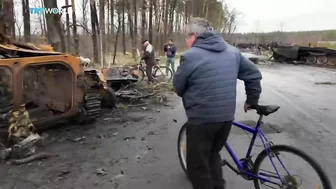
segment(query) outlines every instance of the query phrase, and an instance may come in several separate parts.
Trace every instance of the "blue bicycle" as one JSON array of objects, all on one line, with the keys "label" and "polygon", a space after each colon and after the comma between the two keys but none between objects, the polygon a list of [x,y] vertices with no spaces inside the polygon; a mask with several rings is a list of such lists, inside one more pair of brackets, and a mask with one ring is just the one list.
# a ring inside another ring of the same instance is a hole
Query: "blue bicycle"
[{"label": "blue bicycle", "polygon": [[[240,160],[230,145],[226,143],[225,147],[236,165],[236,168],[225,160],[222,160],[222,166],[228,165],[228,167],[246,180],[253,181],[256,189],[261,189],[263,185],[271,188],[286,189],[332,189],[330,181],[324,171],[316,161],[304,152],[291,146],[283,145],[274,145],[271,141],[267,139],[261,128],[263,124],[262,120],[263,116],[267,116],[277,111],[281,107],[277,106],[263,106],[259,105],[252,108],[259,114],[259,118],[256,127],[254,128],[248,126],[237,122],[233,122],[233,125],[238,127],[244,131],[252,134],[252,138],[245,157]],[[187,175],[186,152],[186,128],[184,125],[179,132],[178,141],[178,154],[181,165]],[[264,149],[259,154],[253,162],[252,158],[252,150],[257,138],[258,135]],[[299,157],[302,160],[296,161],[292,158],[286,164],[283,158],[279,156],[286,153]],[[305,163],[307,164],[300,169],[295,171],[289,171],[295,166],[300,165]],[[271,169],[269,170],[263,169],[261,168],[265,160],[269,164],[265,167]],[[306,169],[308,167],[313,168],[313,173],[302,169]],[[303,175],[308,181],[308,183],[303,184]],[[280,166],[275,166],[277,161]],[[288,163],[293,163],[292,165],[288,165]]]}]

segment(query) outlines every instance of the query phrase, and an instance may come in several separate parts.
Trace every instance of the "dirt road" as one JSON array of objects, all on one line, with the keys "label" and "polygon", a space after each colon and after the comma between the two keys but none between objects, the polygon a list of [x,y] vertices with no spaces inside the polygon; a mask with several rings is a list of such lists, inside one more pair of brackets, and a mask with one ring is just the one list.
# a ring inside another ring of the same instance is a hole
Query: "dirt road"
[{"label": "dirt road", "polygon": [[[44,189],[109,189],[113,188],[130,189],[152,189],[191,188],[189,183],[182,171],[177,158],[176,142],[179,129],[186,119],[180,99],[171,94],[168,106],[156,105],[148,106],[146,110],[132,108],[125,113],[116,110],[105,114],[98,122],[92,125],[80,126],[67,126],[47,132],[49,136],[45,145],[45,151],[59,155],[47,160],[20,166],[14,166],[6,164],[0,165],[0,189],[31,189],[35,188]],[[335,124],[336,106],[336,85],[332,85],[336,80],[336,70],[303,66],[281,65],[259,65],[264,77],[262,82],[263,90],[260,104],[277,104],[282,108],[276,113],[266,117],[264,130],[274,143],[281,143],[288,144],[298,147],[316,158],[329,174],[331,180],[336,181],[336,159],[335,138],[336,128]],[[239,81],[236,120],[241,121],[250,121],[258,118],[254,112],[243,113],[242,109],[245,98],[243,83]],[[241,156],[246,150],[249,139],[244,132],[234,129],[228,140]],[[225,166],[224,171],[229,188],[246,189],[253,188],[252,184],[238,177]],[[257,147],[254,155],[261,149]],[[228,157],[225,152],[223,157]]]}]

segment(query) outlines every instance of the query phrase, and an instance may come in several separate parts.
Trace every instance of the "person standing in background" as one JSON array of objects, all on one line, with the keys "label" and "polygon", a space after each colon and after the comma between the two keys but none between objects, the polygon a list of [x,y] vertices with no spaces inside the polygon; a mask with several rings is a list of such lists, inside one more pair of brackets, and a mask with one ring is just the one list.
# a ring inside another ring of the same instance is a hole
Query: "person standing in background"
[{"label": "person standing in background", "polygon": [[147,40],[143,41],[143,47],[144,49],[143,54],[141,60],[144,60],[146,65],[146,74],[148,78],[148,84],[153,83],[155,80],[152,74],[152,71],[155,64],[155,55],[153,47],[149,42],[150,41]]},{"label": "person standing in background", "polygon": [[[177,50],[175,45],[172,39],[169,39],[167,44],[164,45],[164,51],[167,57],[166,65],[169,69],[170,65],[173,72],[174,75],[175,71],[175,62],[176,52]],[[166,75],[168,75],[168,70],[166,70]]]}]

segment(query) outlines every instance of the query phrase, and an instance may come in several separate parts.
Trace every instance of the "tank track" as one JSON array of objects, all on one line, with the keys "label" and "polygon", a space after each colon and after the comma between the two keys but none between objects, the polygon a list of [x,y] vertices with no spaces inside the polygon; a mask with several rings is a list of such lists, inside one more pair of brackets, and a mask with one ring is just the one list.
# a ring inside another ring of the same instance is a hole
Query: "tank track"
[{"label": "tank track", "polygon": [[84,99],[83,108],[85,109],[86,119],[89,120],[93,120],[101,116],[101,99],[99,91],[96,89],[89,89],[85,91],[84,95]]}]

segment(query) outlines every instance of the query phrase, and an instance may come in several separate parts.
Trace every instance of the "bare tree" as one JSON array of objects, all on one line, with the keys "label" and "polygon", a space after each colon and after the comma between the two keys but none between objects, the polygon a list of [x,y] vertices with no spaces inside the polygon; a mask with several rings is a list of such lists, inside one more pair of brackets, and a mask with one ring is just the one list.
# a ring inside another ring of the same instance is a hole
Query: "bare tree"
[{"label": "bare tree", "polygon": [[[54,49],[57,51],[61,51],[65,52],[66,51],[66,47],[64,38],[64,34],[63,30],[61,26],[60,15],[54,14],[45,14],[47,25],[47,32],[49,41]],[[51,8],[58,7],[57,5],[57,1],[55,0],[44,0],[44,4],[46,8]]]},{"label": "bare tree", "polygon": [[99,27],[100,33],[100,43],[101,51],[102,51],[101,55],[102,61],[101,59],[103,66],[105,63],[105,59],[103,55],[106,51],[105,34],[105,0],[99,0],[99,19],[100,29]]},{"label": "bare tree", "polygon": [[97,14],[96,1],[94,0],[90,0],[90,5],[91,19],[92,39],[93,43],[94,61],[99,63],[100,62],[101,62],[100,58],[100,54],[98,52],[98,40],[97,35],[99,30],[98,23],[98,18]]},{"label": "bare tree", "polygon": [[149,40],[152,44],[153,42],[153,1],[155,0],[148,0],[150,1],[149,6],[149,23],[148,28],[149,32],[148,36],[149,34]]},{"label": "bare tree", "polygon": [[142,42],[146,37],[145,33],[146,29],[145,31],[146,25],[146,14],[147,4],[146,0],[142,0],[142,4],[141,17],[141,34]]},{"label": "bare tree", "polygon": [[136,40],[134,36],[134,29],[132,17],[133,13],[131,9],[132,0],[127,0],[127,11],[129,26],[130,33],[132,48],[132,55],[134,59],[136,56]]},{"label": "bare tree", "polygon": [[[88,8],[89,0],[82,0],[81,6],[82,18],[82,27],[86,28],[87,30],[88,26],[88,15],[87,17]],[[87,33],[84,29],[83,34],[87,34]]]},{"label": "bare tree", "polygon": [[73,30],[74,44],[75,54],[79,54],[79,37],[77,31],[77,24],[76,15],[75,0],[72,0],[72,14]]},{"label": "bare tree", "polygon": [[125,28],[125,0],[121,0],[121,6],[118,8],[121,8],[122,12],[122,36],[123,52],[125,56],[126,54],[126,40],[125,31],[126,33]]},{"label": "bare tree", "polygon": [[134,44],[136,48],[138,45],[138,11],[137,4],[137,0],[133,0],[133,4],[134,20],[134,39],[135,41]]},{"label": "bare tree", "polygon": [[121,26],[122,28],[122,17],[120,9],[117,10],[117,14],[118,24],[117,31],[115,39],[114,53],[113,58],[113,62],[111,63],[115,64],[115,62],[117,51],[117,46],[120,32]]},{"label": "bare tree", "polygon": [[11,36],[13,37],[11,38],[15,38],[15,25],[14,4],[13,0],[3,0],[2,9],[2,10],[0,13],[0,32],[6,35]]},{"label": "bare tree", "polygon": [[[70,32],[70,18],[69,14],[66,14],[66,34],[67,48],[68,52],[71,52],[71,44],[72,46],[71,41],[72,41],[70,37],[71,33]],[[65,0],[65,3],[67,11],[68,13],[69,4],[69,0]]]}]

